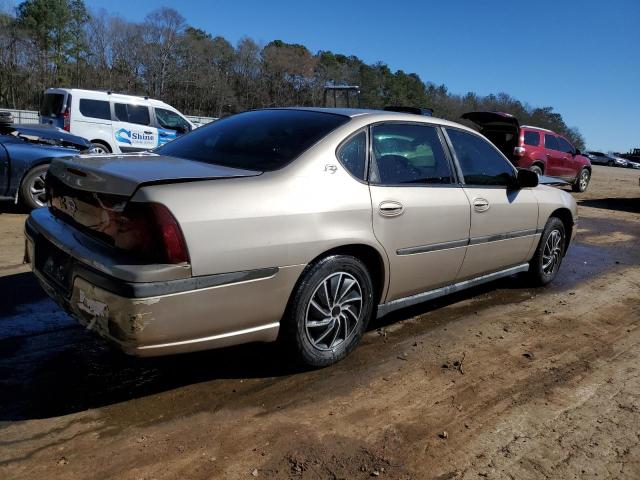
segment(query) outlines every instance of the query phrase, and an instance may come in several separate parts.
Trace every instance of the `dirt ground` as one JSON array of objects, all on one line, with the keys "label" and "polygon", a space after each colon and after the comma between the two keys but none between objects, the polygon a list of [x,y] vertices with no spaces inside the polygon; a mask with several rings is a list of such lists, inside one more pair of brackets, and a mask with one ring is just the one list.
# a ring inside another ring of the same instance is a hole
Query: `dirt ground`
[{"label": "dirt ground", "polygon": [[361,479],[375,477],[391,479],[639,479],[640,471],[640,171],[597,166],[587,193],[579,195],[580,230],[555,283],[543,289],[530,289],[519,279],[511,278],[389,315],[373,323],[361,346],[344,362],[321,371],[295,371],[272,345],[258,345],[159,359],[133,359],[111,350],[103,341],[79,327],[46,298],[22,264],[22,227],[25,217],[8,205],[0,207],[0,337],[0,478],[241,479]]}]

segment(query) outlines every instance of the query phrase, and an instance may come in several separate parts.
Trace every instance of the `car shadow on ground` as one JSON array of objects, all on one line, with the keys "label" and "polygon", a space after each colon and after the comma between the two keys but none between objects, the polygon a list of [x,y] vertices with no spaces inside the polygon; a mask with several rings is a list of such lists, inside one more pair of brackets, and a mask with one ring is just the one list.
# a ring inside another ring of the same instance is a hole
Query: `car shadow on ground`
[{"label": "car shadow on ground", "polygon": [[[578,203],[581,206],[603,209],[622,211],[630,213],[640,213],[640,197],[635,198],[615,198],[589,199],[579,200]],[[640,194],[640,188],[639,190],[639,196]]]},{"label": "car shadow on ground", "polygon": [[6,213],[17,214],[28,214],[29,210],[23,206],[19,204],[17,204],[13,201],[9,200],[0,200],[0,214]]}]

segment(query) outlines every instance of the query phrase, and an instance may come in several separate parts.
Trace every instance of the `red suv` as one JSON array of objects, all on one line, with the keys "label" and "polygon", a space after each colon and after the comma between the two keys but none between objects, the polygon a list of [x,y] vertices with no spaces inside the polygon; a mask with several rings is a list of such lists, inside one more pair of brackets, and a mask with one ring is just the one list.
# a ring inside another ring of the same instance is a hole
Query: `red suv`
[{"label": "red suv", "polygon": [[527,168],[541,175],[558,177],[572,184],[573,191],[582,192],[586,190],[590,180],[592,170],[590,161],[564,137],[549,130],[541,128],[528,126],[520,126],[518,120],[510,114],[495,112],[468,112],[461,117],[471,121],[479,127],[481,132],[506,155],[516,167]]}]

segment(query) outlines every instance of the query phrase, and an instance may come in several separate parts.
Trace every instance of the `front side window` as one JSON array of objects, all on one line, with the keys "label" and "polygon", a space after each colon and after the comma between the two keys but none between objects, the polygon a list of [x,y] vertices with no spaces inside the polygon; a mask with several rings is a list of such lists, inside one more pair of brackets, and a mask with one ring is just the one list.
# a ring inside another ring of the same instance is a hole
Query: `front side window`
[{"label": "front side window", "polygon": [[256,171],[272,171],[282,168],[332,131],[349,121],[350,117],[330,113],[300,110],[273,109],[244,112],[210,123],[174,140],[155,150],[159,154],[178,157],[201,162]]},{"label": "front side window", "polygon": [[384,185],[413,184],[451,184],[452,180],[450,165],[439,137],[436,127],[426,125],[391,123],[372,127],[372,146],[374,165],[374,170],[372,174],[372,181]]},{"label": "front side window", "polygon": [[178,132],[185,133],[191,130],[189,123],[181,116],[177,113],[170,110],[165,109],[161,108],[155,108],[155,112],[158,125],[162,128],[174,130]]},{"label": "front side window", "polygon": [[545,148],[558,151],[560,150],[557,139],[554,135],[549,134],[545,134]]},{"label": "front side window", "polygon": [[469,185],[490,186],[508,186],[513,183],[515,176],[514,168],[491,144],[479,136],[456,129],[446,129],[463,174],[465,184]]},{"label": "front side window", "polygon": [[338,157],[342,165],[353,175],[360,180],[364,180],[365,176],[366,153],[367,139],[366,132],[362,131],[345,142],[338,150]]},{"label": "front side window", "polygon": [[574,150],[570,143],[568,141],[561,137],[557,137],[558,146],[560,151],[567,153],[571,153],[572,154]]},{"label": "front side window", "polygon": [[540,136],[538,132],[530,131],[525,131],[524,134],[524,144],[526,145],[535,146],[539,146],[540,142]]},{"label": "front side window", "polygon": [[117,119],[120,121],[142,125],[149,125],[150,121],[149,110],[147,106],[139,105],[116,103],[114,105],[114,111]]},{"label": "front side window", "polygon": [[81,114],[86,117],[108,120],[112,119],[111,118],[110,107],[109,101],[105,101],[88,99],[80,99],[79,104],[79,109]]}]

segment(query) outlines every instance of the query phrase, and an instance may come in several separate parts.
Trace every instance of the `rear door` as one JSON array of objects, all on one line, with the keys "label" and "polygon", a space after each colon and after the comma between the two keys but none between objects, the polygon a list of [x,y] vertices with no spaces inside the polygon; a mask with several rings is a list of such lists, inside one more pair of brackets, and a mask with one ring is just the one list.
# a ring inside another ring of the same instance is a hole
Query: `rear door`
[{"label": "rear door", "polygon": [[423,124],[393,122],[378,124],[371,127],[370,189],[373,211],[373,226],[375,235],[387,252],[390,266],[390,282],[386,302],[429,290],[453,282],[463,261],[469,234],[470,210],[469,202],[459,183],[455,179],[451,160],[444,147],[439,127]]},{"label": "rear door", "polygon": [[551,133],[545,133],[544,138],[545,154],[547,159],[546,164],[545,175],[551,176],[564,177],[566,170],[563,163],[565,154],[561,151],[556,136]]},{"label": "rear door", "polygon": [[538,203],[531,189],[514,189],[516,170],[491,144],[481,137],[469,132],[453,128],[445,128],[464,180],[464,191],[471,205],[470,238],[463,264],[456,280],[460,281],[518,265],[528,261],[528,256],[537,233]]},{"label": "rear door", "polygon": [[146,104],[139,104],[120,102],[113,102],[114,119],[112,123],[112,127],[114,142],[123,153],[148,150],[155,148],[158,144],[158,130],[152,125],[150,109]]},{"label": "rear door", "polygon": [[60,128],[64,128],[64,121],[63,114],[67,105],[68,95],[67,91],[55,89],[48,89],[43,94],[39,112],[41,124],[48,124]]}]

